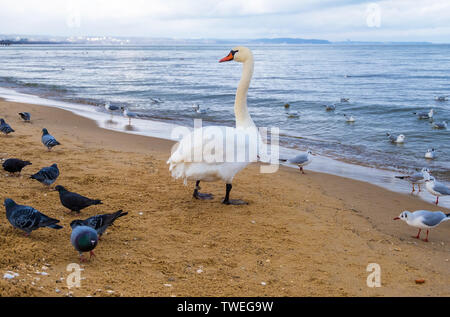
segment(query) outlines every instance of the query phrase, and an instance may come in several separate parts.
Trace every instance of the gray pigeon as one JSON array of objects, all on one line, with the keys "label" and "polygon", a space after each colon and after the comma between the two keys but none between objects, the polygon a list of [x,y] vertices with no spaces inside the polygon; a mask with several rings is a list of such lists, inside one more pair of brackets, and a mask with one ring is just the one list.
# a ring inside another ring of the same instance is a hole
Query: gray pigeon
[{"label": "gray pigeon", "polygon": [[32,179],[34,179],[45,185],[49,186],[53,184],[59,176],[59,170],[57,164],[53,164],[52,166],[43,168],[37,173],[29,177]]},{"label": "gray pigeon", "polygon": [[20,174],[23,168],[29,165],[32,165],[32,163],[28,161],[23,161],[19,159],[13,158],[11,159],[7,159],[2,165],[3,169],[8,172],[13,174],[18,172],[20,176]]},{"label": "gray pigeon", "polygon": [[30,122],[31,120],[31,114],[27,112],[22,112],[18,114],[20,115],[19,116],[23,119],[22,120],[26,122]]},{"label": "gray pigeon", "polygon": [[49,134],[48,130],[45,127],[42,131],[43,134],[41,140],[44,145],[45,146],[46,146],[49,151],[54,147],[58,145],[61,145],[53,136]]},{"label": "gray pigeon", "polygon": [[6,123],[4,119],[0,119],[0,132],[1,132],[6,135],[7,135],[11,133],[16,131],[10,127],[10,125]]},{"label": "gray pigeon", "polygon": [[88,226],[82,225],[76,221],[73,221],[70,225],[72,229],[71,238],[71,242],[74,247],[79,253],[81,263],[86,261],[83,256],[83,252],[90,252],[90,258],[95,255],[93,251],[96,247],[98,243],[98,236],[96,231],[92,228]]},{"label": "gray pigeon", "polygon": [[80,195],[76,193],[70,192],[62,186],[59,185],[54,188],[59,192],[60,200],[63,206],[69,209],[70,211],[80,213],[81,210],[93,205],[103,204],[101,200],[94,200]]},{"label": "gray pigeon", "polygon": [[63,227],[56,224],[60,221],[59,220],[50,218],[37,210],[29,206],[18,205],[11,199],[7,199],[3,202],[6,209],[6,216],[9,222],[16,228],[25,231],[28,237],[31,233],[31,232],[40,228],[47,227],[54,229],[62,229]]},{"label": "gray pigeon", "polygon": [[111,214],[109,214],[99,215],[91,217],[85,220],[76,220],[76,223],[83,225],[88,226],[96,230],[99,237],[101,237],[108,227],[112,225],[115,221],[117,219],[128,214],[128,212],[123,212],[123,210],[120,210],[116,212]]}]

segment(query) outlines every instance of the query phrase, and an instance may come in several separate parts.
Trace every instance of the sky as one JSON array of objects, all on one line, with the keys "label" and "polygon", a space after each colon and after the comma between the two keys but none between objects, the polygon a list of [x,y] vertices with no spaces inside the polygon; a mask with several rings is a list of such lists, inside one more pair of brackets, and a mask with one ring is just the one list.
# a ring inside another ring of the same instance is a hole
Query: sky
[{"label": "sky", "polygon": [[325,39],[332,41],[426,41],[438,43],[450,43],[450,0],[384,0],[380,1],[346,0],[125,0],[0,0],[0,34],[50,35],[57,36],[109,36],[193,39],[243,39],[289,37]]}]

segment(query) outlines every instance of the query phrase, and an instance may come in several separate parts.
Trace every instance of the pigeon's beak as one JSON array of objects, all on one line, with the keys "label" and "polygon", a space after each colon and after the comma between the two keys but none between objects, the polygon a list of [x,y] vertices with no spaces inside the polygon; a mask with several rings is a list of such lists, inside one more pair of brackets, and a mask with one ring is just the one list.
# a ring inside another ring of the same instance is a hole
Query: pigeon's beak
[{"label": "pigeon's beak", "polygon": [[392,220],[400,220],[400,217],[397,217]]},{"label": "pigeon's beak", "polygon": [[230,61],[232,61],[234,59],[234,55],[230,52],[231,53],[227,56],[223,58],[218,62],[220,63]]}]

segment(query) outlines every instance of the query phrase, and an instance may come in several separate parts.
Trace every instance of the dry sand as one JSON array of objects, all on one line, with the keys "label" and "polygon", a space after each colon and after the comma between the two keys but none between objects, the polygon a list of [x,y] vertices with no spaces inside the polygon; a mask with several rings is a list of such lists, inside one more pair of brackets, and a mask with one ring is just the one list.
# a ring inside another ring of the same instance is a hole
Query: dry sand
[{"label": "dry sand", "polygon": [[[224,206],[220,203],[226,186],[220,183],[203,184],[203,190],[217,195],[213,201],[203,202],[192,199],[193,183],[186,188],[181,181],[171,180],[166,163],[172,142],[99,129],[94,122],[59,109],[0,101],[0,113],[17,131],[9,137],[0,136],[0,158],[14,157],[31,160],[33,165],[25,168],[21,177],[7,177],[5,170],[0,172],[1,201],[8,197],[61,220],[63,230],[39,229],[28,238],[9,224],[5,216],[0,218],[0,296],[67,296],[69,291],[63,279],[69,274],[66,270],[68,263],[79,263],[78,255],[70,244],[70,222],[78,217],[66,214],[55,191],[50,191],[28,177],[33,173],[55,162],[60,165],[61,175],[57,182],[71,190],[104,201],[104,205],[90,207],[82,212],[82,217],[123,209],[130,214],[118,220],[96,248],[97,258],[83,265],[81,288],[70,289],[72,296],[430,296],[450,296],[450,221],[431,231],[429,243],[411,238],[417,231],[402,222],[391,220],[403,210],[438,209],[416,197],[394,193],[369,184],[330,175],[310,172],[303,176],[295,169],[283,168],[276,174],[260,174],[258,164],[252,165],[236,176],[232,197],[249,200],[250,206]],[[378,263],[381,267],[381,288],[367,288],[368,263]],[[41,130],[45,126],[63,145],[48,153],[40,142]],[[31,124],[22,123],[17,113],[21,111],[30,111],[34,117]],[[8,280],[2,278],[6,270],[19,273],[18,277]],[[426,281],[420,285],[414,283],[419,277]],[[46,277],[35,272],[47,272]]]}]

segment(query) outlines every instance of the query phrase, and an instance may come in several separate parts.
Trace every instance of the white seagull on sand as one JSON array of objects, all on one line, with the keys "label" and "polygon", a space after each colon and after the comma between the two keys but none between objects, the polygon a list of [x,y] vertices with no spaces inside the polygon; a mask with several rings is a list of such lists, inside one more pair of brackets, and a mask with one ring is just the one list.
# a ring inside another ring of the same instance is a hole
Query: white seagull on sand
[{"label": "white seagull on sand", "polygon": [[422,229],[427,229],[427,237],[422,241],[428,242],[429,229],[435,228],[436,227],[443,222],[450,220],[450,214],[447,215],[440,211],[433,212],[425,210],[419,210],[414,212],[406,211],[402,212],[399,217],[394,218],[394,220],[402,220],[406,222],[410,226],[414,227],[419,228],[418,236],[413,236],[418,239],[420,238],[420,234]]}]

